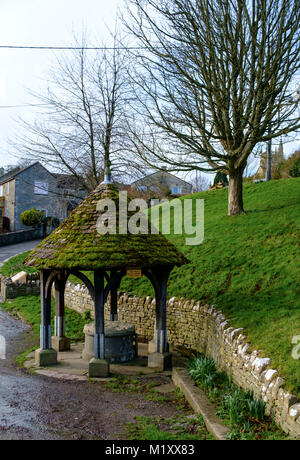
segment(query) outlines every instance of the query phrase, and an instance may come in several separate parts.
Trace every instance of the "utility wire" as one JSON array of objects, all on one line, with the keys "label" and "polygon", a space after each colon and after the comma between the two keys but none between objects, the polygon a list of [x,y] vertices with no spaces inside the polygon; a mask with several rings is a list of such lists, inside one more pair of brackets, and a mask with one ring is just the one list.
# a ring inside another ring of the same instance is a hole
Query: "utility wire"
[{"label": "utility wire", "polygon": [[30,46],[8,45],[0,45],[0,49],[14,49],[21,50],[25,49],[30,50],[132,50],[147,49],[147,47],[140,47],[136,46],[128,47],[123,46],[115,47],[96,47],[82,46],[84,47],[76,46]]},{"label": "utility wire", "polygon": [[6,105],[0,106],[0,109],[15,108],[31,107],[48,106],[50,105],[48,104],[20,104],[18,105]]}]

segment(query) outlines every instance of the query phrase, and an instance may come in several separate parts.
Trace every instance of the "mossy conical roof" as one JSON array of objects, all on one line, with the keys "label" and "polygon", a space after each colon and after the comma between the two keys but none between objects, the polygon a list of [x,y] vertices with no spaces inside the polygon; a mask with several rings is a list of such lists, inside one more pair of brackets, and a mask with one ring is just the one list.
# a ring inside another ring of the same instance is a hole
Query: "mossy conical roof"
[{"label": "mossy conical roof", "polygon": [[[119,212],[119,193],[113,184],[104,184],[97,187],[68,217],[62,224],[33,250],[25,260],[25,264],[40,269],[75,269],[86,270],[123,268],[128,267],[177,266],[189,263],[183,254],[161,234],[119,234],[118,225],[116,234],[99,234],[96,227],[97,221],[102,213],[96,209],[98,201],[108,198],[115,202],[117,213],[117,223]],[[128,212],[127,219],[133,214]]]}]

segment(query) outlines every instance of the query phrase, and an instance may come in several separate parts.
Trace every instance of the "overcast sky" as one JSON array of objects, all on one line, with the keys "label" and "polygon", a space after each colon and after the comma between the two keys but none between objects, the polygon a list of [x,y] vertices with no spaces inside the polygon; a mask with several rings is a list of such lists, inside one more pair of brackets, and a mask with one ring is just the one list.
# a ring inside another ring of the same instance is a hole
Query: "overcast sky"
[{"label": "overcast sky", "polygon": [[[100,40],[109,40],[108,26],[113,29],[115,22],[117,8],[122,5],[122,0],[0,0],[0,45],[59,46],[65,46],[72,45],[74,33],[80,34],[82,30],[86,29],[90,38],[90,45],[98,44]],[[36,102],[29,96],[26,87],[37,91],[42,87],[43,83],[42,79],[46,77],[47,70],[55,58],[52,51],[0,49],[0,167],[9,164],[14,163],[18,160],[10,155],[11,149],[8,143],[9,138],[13,140],[18,128],[15,120],[19,116],[30,117],[33,109],[27,108],[2,108],[6,106],[28,104]],[[289,153],[295,150],[297,143],[285,144],[285,153]]]}]

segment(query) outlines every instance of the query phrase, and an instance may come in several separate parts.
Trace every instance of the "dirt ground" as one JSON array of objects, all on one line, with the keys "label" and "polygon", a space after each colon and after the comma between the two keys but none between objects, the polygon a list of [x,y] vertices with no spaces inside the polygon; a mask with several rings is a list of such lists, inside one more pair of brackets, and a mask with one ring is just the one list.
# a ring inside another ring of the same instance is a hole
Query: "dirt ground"
[{"label": "dirt ground", "polygon": [[[177,401],[171,398],[165,402],[148,401],[146,393],[130,393],[113,391],[103,382],[99,383],[62,381],[37,375],[29,375],[24,371],[16,368],[14,364],[14,357],[36,343],[29,327],[0,310],[0,334],[6,339],[7,349],[6,360],[0,360],[0,440],[11,439],[94,439],[106,440],[126,439],[125,423],[130,422],[135,422],[135,416],[150,416],[173,417],[181,413]],[[150,378],[158,384],[169,383],[168,377],[159,374]],[[149,375],[141,378],[150,379]]]}]

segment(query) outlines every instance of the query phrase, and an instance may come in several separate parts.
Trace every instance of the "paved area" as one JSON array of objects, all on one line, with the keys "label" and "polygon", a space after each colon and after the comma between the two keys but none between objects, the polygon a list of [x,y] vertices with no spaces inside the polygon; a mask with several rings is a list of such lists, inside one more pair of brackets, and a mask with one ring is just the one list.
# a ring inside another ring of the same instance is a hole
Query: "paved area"
[{"label": "paved area", "polygon": [[[58,353],[58,363],[45,368],[38,368],[35,363],[34,353],[30,353],[26,362],[25,363],[25,368],[32,370],[37,374],[64,380],[83,381],[88,381],[88,370],[89,362],[82,359],[83,342],[78,344],[72,344],[71,351]],[[110,366],[110,372],[112,376],[117,375],[129,376],[134,377],[138,375],[145,375],[150,376],[159,373],[165,377],[171,379],[168,383],[172,386],[170,371],[163,372],[147,367],[147,344],[140,343],[138,348],[139,350],[139,356],[128,363],[117,364],[113,362]],[[176,365],[182,364],[182,358],[178,355],[175,354],[173,360]],[[94,379],[97,380],[107,381],[107,379]],[[175,388],[173,385],[173,391]]]},{"label": "paved area", "polygon": [[13,245],[1,246],[0,249],[0,265],[7,259],[16,255],[22,252],[28,251],[34,248],[41,240],[35,240],[33,241],[29,241],[20,243]]}]

